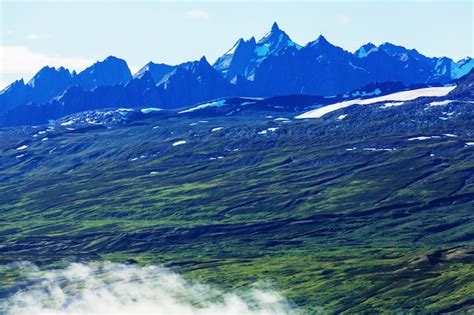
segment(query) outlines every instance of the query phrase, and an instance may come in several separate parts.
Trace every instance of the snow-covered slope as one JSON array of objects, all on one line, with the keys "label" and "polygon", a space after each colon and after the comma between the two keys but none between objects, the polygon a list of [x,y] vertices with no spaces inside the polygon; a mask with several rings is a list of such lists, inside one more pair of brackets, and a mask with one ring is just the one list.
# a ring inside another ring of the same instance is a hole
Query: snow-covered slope
[{"label": "snow-covered slope", "polygon": [[357,99],[340,102],[325,106],[302,114],[296,117],[298,119],[315,118],[319,118],[331,112],[354,105],[364,105],[382,102],[387,102],[392,101],[397,102],[413,100],[420,97],[440,97],[446,95],[457,86],[448,86],[446,87],[432,87],[412,90],[399,92],[377,97],[366,99]]}]

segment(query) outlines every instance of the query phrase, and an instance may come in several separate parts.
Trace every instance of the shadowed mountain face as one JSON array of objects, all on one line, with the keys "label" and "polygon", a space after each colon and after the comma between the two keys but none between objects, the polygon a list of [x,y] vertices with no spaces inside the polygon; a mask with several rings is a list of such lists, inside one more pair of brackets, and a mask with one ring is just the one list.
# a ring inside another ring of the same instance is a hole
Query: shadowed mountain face
[{"label": "shadowed mountain face", "polygon": [[214,68],[220,72],[230,81],[235,81],[240,76],[252,81],[255,79],[255,72],[262,62],[270,56],[276,56],[288,49],[297,49],[301,48],[298,44],[294,43],[286,33],[280,29],[276,23],[274,23],[269,33],[257,42],[253,36],[250,40],[246,41],[240,38],[232,48],[216,61]]},{"label": "shadowed mountain face", "polygon": [[[441,84],[450,82],[468,73],[474,66],[474,60],[469,57],[456,62],[446,57],[436,58],[426,57],[414,49],[408,49],[388,43],[378,46],[368,43],[352,53],[330,43],[323,35],[303,47],[293,41],[275,22],[270,31],[257,42],[253,37],[248,40],[241,39],[211,66],[205,58],[175,66],[150,62],[137,72],[133,78],[125,61],[112,56],[96,63],[77,74],[62,68],[45,67],[27,84],[20,80],[13,83],[0,93],[0,121],[3,125],[24,124],[33,121],[43,122],[59,117],[71,108],[82,110],[112,106],[138,107],[147,102],[152,106],[167,108],[179,108],[225,96],[249,96],[264,97],[278,95],[300,94],[328,96],[342,94],[374,82],[398,81],[404,84]],[[91,102],[69,104],[63,96],[67,89],[77,86],[82,89],[81,99],[88,100],[92,98]],[[51,108],[46,116],[32,117],[33,113],[46,112],[42,107]],[[143,77],[148,72],[151,78],[146,78],[146,83],[129,83]],[[58,103],[67,109],[57,111],[54,106]],[[110,89],[116,91],[117,95],[109,93]]]},{"label": "shadowed mountain face", "polygon": [[102,86],[110,86],[122,83],[126,83],[133,78],[127,64],[124,60],[111,56],[110,56],[102,61],[98,62],[87,68],[78,74],[75,83],[82,88],[86,90],[90,90]]},{"label": "shadowed mountain face", "polygon": [[176,67],[177,66],[172,66],[165,64],[159,64],[151,62],[147,64],[138,71],[134,76],[136,78],[141,78],[146,72],[150,73],[153,79],[157,84],[161,82],[161,81],[165,76],[173,71]]},{"label": "shadowed mountain face", "polygon": [[179,108],[194,103],[198,100],[207,100],[225,96],[233,95],[233,86],[220,75],[207,61],[203,56],[199,61],[191,62],[179,66],[165,77],[158,86],[160,93],[163,97],[163,108]]}]

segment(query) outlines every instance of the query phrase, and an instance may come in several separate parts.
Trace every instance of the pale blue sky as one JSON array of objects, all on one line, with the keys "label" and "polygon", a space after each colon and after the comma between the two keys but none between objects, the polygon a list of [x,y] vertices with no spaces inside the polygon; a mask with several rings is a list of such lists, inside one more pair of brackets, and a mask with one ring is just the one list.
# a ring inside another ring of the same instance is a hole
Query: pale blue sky
[{"label": "pale blue sky", "polygon": [[211,63],[233,45],[238,38],[262,37],[269,30],[274,20],[293,40],[303,45],[322,34],[332,43],[351,51],[368,42],[379,44],[387,41],[418,50],[428,56],[446,56],[457,59],[473,55],[473,1],[239,1],[31,1],[10,1],[0,0],[1,20],[1,53],[0,84],[3,85],[23,76],[27,81],[43,64],[62,65],[79,70],[95,60],[114,55],[125,59],[133,70],[150,61],[174,64],[206,56]]}]

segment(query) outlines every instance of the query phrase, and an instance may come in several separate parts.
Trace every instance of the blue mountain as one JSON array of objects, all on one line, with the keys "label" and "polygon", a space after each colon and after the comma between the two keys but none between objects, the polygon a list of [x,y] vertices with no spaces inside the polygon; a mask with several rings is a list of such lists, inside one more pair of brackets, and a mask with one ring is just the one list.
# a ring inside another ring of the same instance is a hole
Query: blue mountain
[{"label": "blue mountain", "polygon": [[276,22],[274,23],[270,31],[261,39],[257,43],[254,37],[247,41],[242,38],[238,40],[234,46],[215,62],[214,68],[223,74],[229,81],[235,81],[238,76],[254,81],[255,71],[263,61],[272,56],[280,55],[283,51],[293,48],[297,50],[302,47],[292,41],[286,33],[280,29]]},{"label": "blue mountain", "polygon": [[21,105],[29,102],[31,98],[30,93],[31,95],[31,89],[25,84],[23,79],[15,81],[5,88],[0,94],[0,113],[2,113]]},{"label": "blue mountain", "polygon": [[74,84],[74,75],[69,72],[70,71],[62,67],[57,68],[45,66],[26,84],[31,90],[31,94],[32,101],[37,102],[45,102],[56,96],[61,93],[67,88],[73,84]]},{"label": "blue mountain", "polygon": [[163,98],[163,107],[168,108],[177,108],[198,102],[224,96],[229,96],[233,94],[233,85],[218,73],[208,62],[204,56],[198,61],[190,62],[179,65],[170,73],[163,78],[158,87]]},{"label": "blue mountain", "polygon": [[123,60],[113,56],[110,56],[103,60],[95,63],[78,74],[75,80],[75,83],[82,88],[87,90],[95,88],[99,86],[109,86],[127,82],[132,79],[132,75],[126,62]]},{"label": "blue mountain", "polygon": [[172,72],[176,67],[177,66],[166,65],[168,64],[149,62],[138,71],[134,76],[136,78],[141,78],[145,73],[149,72],[155,83],[160,83],[163,78],[168,74]]},{"label": "blue mountain", "polygon": [[36,120],[44,121],[64,114],[87,109],[120,106],[136,107],[147,106],[166,108],[179,108],[221,97],[240,96],[254,96],[263,97],[296,94],[327,96],[340,95],[377,82],[399,82],[404,85],[443,84],[460,78],[474,68],[474,60],[470,56],[456,62],[448,57],[427,57],[415,50],[385,42],[378,46],[368,42],[352,53],[331,43],[322,35],[303,46],[296,43],[274,22],[269,32],[258,41],[253,37],[247,40],[241,39],[211,66],[204,57],[197,61],[186,62],[176,66],[151,62],[142,67],[133,77],[125,60],[112,56],[95,63],[78,74],[63,68],[44,67],[26,84],[21,80],[17,80],[0,92],[0,116],[10,117],[2,120],[17,124],[32,122],[27,116],[37,115]]}]

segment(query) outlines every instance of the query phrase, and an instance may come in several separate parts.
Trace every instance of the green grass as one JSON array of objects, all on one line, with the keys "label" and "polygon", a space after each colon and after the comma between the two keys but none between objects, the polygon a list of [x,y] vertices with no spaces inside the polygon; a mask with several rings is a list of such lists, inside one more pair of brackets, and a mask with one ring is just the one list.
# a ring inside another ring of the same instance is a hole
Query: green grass
[{"label": "green grass", "polygon": [[[308,123],[281,124],[277,135],[265,137],[255,135],[261,122],[215,118],[208,123],[190,127],[191,120],[176,121],[163,119],[158,130],[151,129],[157,121],[145,121],[140,124],[78,134],[59,134],[47,141],[30,143],[25,159],[16,159],[15,144],[21,139],[9,139],[1,150],[0,187],[0,260],[3,264],[24,260],[31,261],[45,268],[60,264],[65,260],[107,260],[145,264],[163,264],[190,277],[231,289],[261,281],[268,281],[294,304],[312,313],[322,311],[330,313],[381,312],[419,313],[449,311],[473,311],[474,257],[473,203],[474,197],[474,149],[464,148],[463,139],[440,139],[434,142],[410,143],[398,133],[361,141],[360,135],[339,131],[331,138],[314,136],[325,126]],[[5,268],[0,270],[0,296],[22,281],[21,276]],[[396,151],[363,151],[362,147],[398,147]],[[172,147],[171,142],[186,138],[187,145]],[[212,134],[210,128],[226,125],[223,132]],[[344,150],[353,146],[359,147],[355,152]],[[218,156],[225,156],[220,160],[209,160]],[[450,249],[458,253],[451,258]],[[146,155],[134,162],[130,159]]]}]

